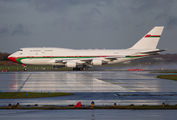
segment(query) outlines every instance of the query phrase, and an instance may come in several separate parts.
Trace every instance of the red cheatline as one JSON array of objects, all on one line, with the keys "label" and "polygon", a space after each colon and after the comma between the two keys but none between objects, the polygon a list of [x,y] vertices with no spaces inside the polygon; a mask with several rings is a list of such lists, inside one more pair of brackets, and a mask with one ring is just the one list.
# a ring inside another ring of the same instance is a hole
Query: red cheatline
[{"label": "red cheatline", "polygon": [[159,35],[152,35],[148,34],[144,37],[146,38],[157,37],[157,38],[161,36]]},{"label": "red cheatline", "polygon": [[8,59],[14,62],[18,63],[17,60],[17,58],[15,57],[8,57]]}]

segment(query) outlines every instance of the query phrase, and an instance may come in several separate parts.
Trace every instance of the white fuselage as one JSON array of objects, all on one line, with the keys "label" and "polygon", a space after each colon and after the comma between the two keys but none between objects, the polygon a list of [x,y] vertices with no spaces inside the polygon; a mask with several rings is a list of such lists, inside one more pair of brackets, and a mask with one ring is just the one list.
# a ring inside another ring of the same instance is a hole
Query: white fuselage
[{"label": "white fuselage", "polygon": [[[138,52],[143,50],[122,49],[116,49],[108,50],[104,49],[100,50],[97,49],[93,50],[79,50],[60,48],[21,48],[20,50],[16,52],[9,56],[10,57],[14,57],[19,63],[31,65],[64,65],[64,63],[62,62],[55,62],[56,60],[60,61],[73,61],[79,63],[83,63],[88,60],[91,59],[99,59],[105,61],[107,61],[108,64],[111,64],[118,63],[131,60],[136,58],[125,57],[131,55]],[[110,61],[109,59],[105,59],[110,57],[114,57],[118,59]]]}]

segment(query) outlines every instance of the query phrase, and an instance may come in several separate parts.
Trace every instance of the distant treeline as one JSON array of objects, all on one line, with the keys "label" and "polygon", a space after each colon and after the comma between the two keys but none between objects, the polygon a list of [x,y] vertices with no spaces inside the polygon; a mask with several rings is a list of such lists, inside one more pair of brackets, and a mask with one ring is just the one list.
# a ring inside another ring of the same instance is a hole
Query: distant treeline
[{"label": "distant treeline", "polygon": [[158,54],[160,55],[156,55],[148,57],[147,57],[140,59],[138,59],[131,62],[134,63],[147,63],[145,64],[152,63],[163,63],[161,62],[166,63],[172,63],[177,62],[177,54]]},{"label": "distant treeline", "polygon": [[7,53],[1,53],[0,51],[0,61],[8,61],[8,56],[11,54]]}]

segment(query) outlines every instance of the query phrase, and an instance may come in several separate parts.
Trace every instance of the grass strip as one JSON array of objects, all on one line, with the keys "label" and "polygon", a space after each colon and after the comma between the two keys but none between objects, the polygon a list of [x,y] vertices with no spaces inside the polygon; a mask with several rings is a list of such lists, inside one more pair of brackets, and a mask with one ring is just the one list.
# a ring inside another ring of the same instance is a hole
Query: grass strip
[{"label": "grass strip", "polygon": [[157,78],[166,79],[174,80],[177,81],[177,75],[158,75]]},{"label": "grass strip", "polygon": [[151,71],[151,73],[177,73],[177,71],[175,70],[171,71],[165,70],[163,71]]},{"label": "grass strip", "polygon": [[[73,69],[71,68],[64,68],[66,67],[60,68],[54,68],[51,66],[39,66],[35,65],[37,66],[29,65],[27,67],[27,71],[70,71]],[[11,72],[12,71],[24,71],[23,68],[23,66],[22,65],[16,66],[12,66],[8,65],[10,66],[0,66],[0,71],[5,70],[7,70]]]},{"label": "grass strip", "polygon": [[0,99],[11,99],[26,98],[38,98],[47,97],[51,97],[62,96],[73,95],[73,93],[69,93],[55,92],[49,93],[49,94],[46,92],[38,93],[40,92],[4,92],[0,93]]}]

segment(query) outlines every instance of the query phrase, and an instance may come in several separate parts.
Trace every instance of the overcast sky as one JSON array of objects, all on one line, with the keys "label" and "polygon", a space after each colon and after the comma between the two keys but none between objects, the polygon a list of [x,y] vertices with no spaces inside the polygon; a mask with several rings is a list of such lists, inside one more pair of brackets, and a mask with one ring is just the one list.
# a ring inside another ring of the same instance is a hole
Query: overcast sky
[{"label": "overcast sky", "polygon": [[102,49],[129,48],[134,44],[155,26],[165,26],[164,30],[159,43],[158,46],[159,49],[168,49],[167,53],[177,53],[177,41],[176,37],[177,33],[177,0],[0,0],[0,52],[6,52],[11,53],[16,51],[20,48],[25,47],[57,47],[79,49]]}]

